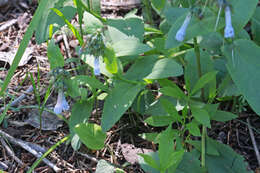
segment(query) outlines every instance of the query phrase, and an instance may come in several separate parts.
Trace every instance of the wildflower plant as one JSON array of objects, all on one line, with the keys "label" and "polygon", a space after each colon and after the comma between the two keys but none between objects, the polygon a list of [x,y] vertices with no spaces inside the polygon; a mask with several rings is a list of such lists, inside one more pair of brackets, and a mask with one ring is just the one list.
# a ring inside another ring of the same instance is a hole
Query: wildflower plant
[{"label": "wildflower plant", "polygon": [[[245,1],[241,0],[217,0],[195,1],[191,0],[173,1],[143,1],[147,4],[151,4],[144,9],[155,12],[161,17],[158,26],[145,24],[145,19],[130,12],[124,19],[105,19],[101,17],[98,10],[92,9],[81,0],[73,0],[74,5],[65,5],[67,1],[57,0],[51,3],[53,8],[44,16],[45,21],[40,27],[49,29],[42,33],[36,32],[38,42],[48,41],[48,58],[52,69],[64,68],[64,58],[51,36],[61,27],[66,25],[72,32],[79,42],[79,58],[84,66],[92,68],[92,76],[86,71],[74,76],[68,76],[62,80],[66,89],[66,93],[73,101],[68,125],[71,133],[70,138],[72,147],[77,151],[82,143],[89,148],[95,150],[102,149],[105,145],[106,132],[110,130],[120,119],[126,111],[138,112],[142,121],[152,127],[163,127],[161,132],[139,134],[145,139],[158,145],[158,150],[147,154],[140,154],[139,163],[145,172],[175,173],[183,172],[208,173],[229,172],[244,173],[249,172],[243,158],[226,145],[219,142],[209,137],[207,133],[211,126],[212,121],[225,122],[237,118],[236,114],[218,109],[219,105],[227,98],[242,95],[255,113],[260,114],[260,106],[259,83],[260,79],[259,60],[260,48],[243,28],[250,21],[255,11],[259,11],[258,0]],[[97,99],[104,101],[100,125],[87,122]],[[65,101],[64,89],[58,87],[58,95],[57,112],[68,109],[68,105]],[[69,21],[76,12],[78,13],[79,29],[73,26]],[[50,22],[50,16],[55,15],[60,17],[58,21],[59,27],[55,28]],[[184,78],[184,85],[179,87],[172,79]],[[252,30],[253,39],[257,37],[257,30]],[[153,17],[149,16],[149,23],[154,24]],[[157,88],[152,91],[149,86],[154,84]],[[257,22],[252,20],[253,26],[257,27]],[[102,77],[101,82],[95,75]],[[159,97],[153,93],[160,93]]]}]

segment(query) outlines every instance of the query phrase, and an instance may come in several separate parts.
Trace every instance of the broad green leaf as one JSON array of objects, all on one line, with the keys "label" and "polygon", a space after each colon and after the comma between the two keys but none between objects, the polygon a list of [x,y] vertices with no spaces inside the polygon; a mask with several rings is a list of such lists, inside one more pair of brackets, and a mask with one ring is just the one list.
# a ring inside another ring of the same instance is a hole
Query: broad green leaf
[{"label": "broad green leaf", "polygon": [[210,117],[208,113],[205,109],[192,106],[191,105],[191,109],[193,117],[199,122],[204,125],[210,128],[211,126],[210,121]]},{"label": "broad green leaf", "polygon": [[197,92],[207,84],[211,82],[212,81],[216,80],[216,76],[217,72],[215,71],[211,71],[213,72],[209,72],[205,74],[202,76],[201,77],[197,82],[192,90],[191,95],[193,95]]},{"label": "broad green leaf", "polygon": [[194,136],[201,136],[200,130],[199,127],[199,125],[194,121],[191,122],[186,125],[186,127],[189,132],[190,133]]},{"label": "broad green leaf", "polygon": [[239,33],[241,29],[245,26],[253,15],[255,10],[257,6],[258,0],[251,0],[249,4],[247,1],[241,0],[230,0],[229,3],[231,4],[232,10],[232,17],[231,15],[232,20],[232,24],[234,28],[236,33]]},{"label": "broad green leaf", "polygon": [[[212,141],[208,136],[206,139],[206,155],[208,155],[219,156],[220,154]],[[188,143],[194,146],[197,150],[201,152],[201,141],[190,140],[189,142],[188,140]]]},{"label": "broad green leaf", "polygon": [[163,12],[168,23],[174,24],[179,17],[183,16],[183,15],[188,13],[189,9],[187,8],[170,7],[169,7],[165,9],[164,12]]},{"label": "broad green leaf", "polygon": [[71,133],[73,133],[76,125],[82,123],[87,123],[88,120],[91,114],[91,112],[93,108],[93,100],[87,100],[85,101],[79,101],[77,102],[73,105],[71,115],[69,121],[69,125]]},{"label": "broad green leaf", "polygon": [[124,113],[132,104],[136,96],[144,86],[140,84],[134,84],[122,82],[118,82],[109,94],[106,99],[104,106],[102,118],[101,123],[102,129],[105,131],[109,130],[120,118]]},{"label": "broad green leaf", "polygon": [[152,116],[148,118],[143,122],[147,122],[146,123],[152,126],[159,127],[166,126],[174,122],[175,120],[175,118],[171,116]]},{"label": "broad green leaf", "polygon": [[160,79],[170,77],[179,76],[183,74],[183,70],[181,66],[177,63],[174,60],[165,58],[163,59],[158,59],[157,56],[145,56],[142,58],[137,60],[130,68],[125,75],[126,78],[132,80],[154,79]]},{"label": "broad green leaf", "polygon": [[154,8],[160,13],[164,7],[165,5],[166,0],[151,0],[151,3]]},{"label": "broad green leaf", "polygon": [[153,168],[157,170],[161,170],[160,169],[157,163],[152,156],[151,156],[147,154],[139,154],[144,160],[146,163],[147,164]]},{"label": "broad green leaf", "polygon": [[161,163],[159,163],[159,159],[158,152],[150,152],[145,155],[147,155],[151,156],[156,163],[154,163],[154,164],[157,169],[156,169],[152,167],[146,162],[142,156],[138,155],[138,162],[143,170],[146,172],[153,173],[160,173],[159,168],[159,166],[157,166]]},{"label": "broad green leaf", "polygon": [[200,43],[200,47],[207,50],[208,53],[212,55],[219,54],[221,53],[221,50],[220,49],[223,44],[223,37],[220,33],[216,32],[212,32],[212,33],[207,34],[203,36],[202,37],[202,41]]},{"label": "broad green leaf", "polygon": [[169,59],[165,58],[157,61],[154,65],[152,71],[149,75],[144,78],[149,79],[159,79],[163,78],[179,76],[183,74],[183,71],[182,66],[177,63],[173,59]]},{"label": "broad green leaf", "polygon": [[83,19],[84,29],[87,33],[92,34],[97,32],[97,29],[101,29],[103,27],[103,23],[97,18],[90,13],[85,11],[83,15]]},{"label": "broad green leaf", "polygon": [[78,135],[79,136],[81,141],[89,148],[94,150],[98,150],[103,148],[104,147],[104,143],[106,138],[106,133],[104,133],[99,125],[91,123],[80,123],[75,126],[75,131]]},{"label": "broad green leaf", "polygon": [[118,19],[109,19],[106,24],[108,25],[108,34],[113,43],[115,43],[121,40],[121,39],[125,39],[133,37],[138,38],[141,42],[143,41],[144,29],[144,24],[141,18],[135,17],[130,17],[132,18]]},{"label": "broad green leaf", "polygon": [[12,64],[9,70],[1,89],[0,94],[1,96],[4,93],[17,67],[30,40],[33,35],[33,33],[38,26],[40,22],[41,17],[45,12],[45,10],[48,5],[48,1],[41,1],[38,6],[31,21],[25,34],[26,35],[24,35],[19,47]]},{"label": "broad green leaf", "polygon": [[129,37],[128,39],[121,40],[113,44],[112,46],[116,54],[116,56],[121,57],[119,56],[124,56],[139,55],[152,49],[148,46],[149,45],[144,44],[138,40],[139,39],[133,37]]},{"label": "broad green leaf", "polygon": [[99,160],[97,165],[95,173],[114,173],[115,169],[115,167],[113,165],[102,159],[100,160]]},{"label": "broad green leaf", "polygon": [[47,50],[48,61],[49,59],[51,69],[54,69],[60,67],[61,69],[64,65],[64,59],[63,55],[62,55],[58,45],[55,45],[55,41],[52,39],[51,41],[50,39]]},{"label": "broad green leaf", "polygon": [[260,60],[259,62],[260,47],[255,44],[254,42],[247,40],[237,40],[235,41],[234,42],[234,46],[226,46],[224,49],[224,54],[228,59],[227,67],[230,74],[234,82],[239,90],[244,96],[248,102],[249,104],[256,113],[260,115],[260,94],[259,90],[260,80]]},{"label": "broad green leaf", "polygon": [[215,147],[220,155],[219,156],[213,155],[206,155],[206,166],[209,173],[253,173],[252,171],[248,171],[248,164],[243,160],[245,160],[242,156],[238,154],[234,151],[229,146],[218,142],[212,139],[208,138],[207,141],[210,141],[211,145]]},{"label": "broad green leaf", "polygon": [[173,117],[174,121],[177,122],[175,121],[181,122],[182,119],[178,113],[178,112],[173,104],[169,100],[164,98],[160,98],[160,102],[165,111],[172,117]]},{"label": "broad green leaf", "polygon": [[106,47],[104,52],[104,56],[103,58],[106,65],[106,69],[111,73],[114,74],[118,72],[118,68],[117,59],[115,55],[115,51],[114,53],[113,49]]},{"label": "broad green leaf", "polygon": [[160,161],[160,170],[161,172],[165,172],[167,168],[168,168],[174,164],[178,164],[181,160],[184,152],[183,150],[179,151],[174,151],[173,146],[174,148],[173,138],[174,140],[175,131],[172,130],[170,125],[166,130],[161,133],[159,137],[159,148],[158,152]]},{"label": "broad green leaf", "polygon": [[260,7],[257,7],[253,16],[251,20],[252,23],[251,24],[252,33],[253,39],[259,46],[260,44],[260,32],[259,34],[260,26]]},{"label": "broad green leaf", "polygon": [[[174,168],[174,170],[175,172],[173,173],[191,173],[191,169],[193,173],[201,173],[203,172],[200,166],[200,161],[194,152],[185,152],[183,156],[183,158],[176,170],[176,172]],[[172,172],[174,172],[170,170],[172,169],[168,170]]]},{"label": "broad green leaf", "polygon": [[237,115],[230,112],[222,111],[217,110],[215,114],[210,115],[210,119],[213,120],[214,120],[218,121],[223,122],[229,121],[238,117]]},{"label": "broad green leaf", "polygon": [[83,98],[86,98],[87,96],[88,90],[85,88],[87,87],[91,90],[93,91],[97,89],[100,89],[104,91],[108,91],[108,87],[106,86],[94,77],[92,77],[81,75],[77,75],[79,76],[72,77],[69,79],[65,80],[65,82],[67,86],[68,87],[67,92],[70,96],[74,98],[80,96]]},{"label": "broad green leaf", "polygon": [[181,89],[176,85],[173,87],[164,87],[160,89],[160,92],[164,94],[165,95],[173,97],[173,98],[182,99],[186,100],[187,98],[187,97]]}]

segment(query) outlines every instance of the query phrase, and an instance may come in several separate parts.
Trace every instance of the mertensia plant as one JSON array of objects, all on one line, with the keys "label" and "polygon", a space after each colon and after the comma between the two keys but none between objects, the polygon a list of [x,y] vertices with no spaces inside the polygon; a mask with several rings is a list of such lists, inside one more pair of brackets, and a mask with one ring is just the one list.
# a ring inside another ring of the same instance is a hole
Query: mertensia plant
[{"label": "mertensia plant", "polygon": [[[54,0],[50,4],[46,13],[42,18],[44,22],[41,27],[36,33],[38,43],[48,41],[48,56],[52,69],[61,68],[67,64],[52,38],[65,24],[78,40],[80,45],[77,50],[80,61],[76,68],[78,75],[67,75],[63,77],[62,88],[58,89],[59,94],[57,114],[68,106],[62,107],[65,96],[71,98],[73,102],[69,124],[72,146],[75,150],[79,149],[81,142],[91,149],[96,150],[103,148],[107,132],[117,123],[127,110],[135,112],[150,126],[159,127],[163,130],[159,133],[147,133],[141,134],[144,138],[158,144],[158,151],[147,154],[140,154],[139,162],[144,171],[155,173],[201,173],[205,172],[214,173],[224,173],[228,172],[241,173],[249,172],[242,156],[238,155],[227,145],[208,137],[207,132],[211,127],[212,121],[225,122],[237,118],[236,114],[220,110],[219,106],[223,100],[232,99],[232,97],[242,95],[256,113],[260,115],[260,93],[258,88],[260,79],[260,61],[258,57],[260,53],[258,32],[259,26],[259,7],[257,7],[258,0],[245,1],[241,0],[184,0],[170,1],[144,0],[145,4],[151,5],[142,12],[149,14],[156,13],[161,22],[153,21],[150,27],[143,18],[132,13],[127,14],[123,19],[105,19],[100,16],[100,11],[90,6],[82,0],[65,1],[59,0]],[[100,124],[89,123],[88,119],[98,100],[104,102]],[[73,26],[69,21],[77,13],[80,26]],[[251,21],[251,35],[243,28]],[[184,80],[182,85],[171,79]],[[149,86],[156,86],[155,91],[151,90]],[[149,20],[154,19],[150,15]]]}]

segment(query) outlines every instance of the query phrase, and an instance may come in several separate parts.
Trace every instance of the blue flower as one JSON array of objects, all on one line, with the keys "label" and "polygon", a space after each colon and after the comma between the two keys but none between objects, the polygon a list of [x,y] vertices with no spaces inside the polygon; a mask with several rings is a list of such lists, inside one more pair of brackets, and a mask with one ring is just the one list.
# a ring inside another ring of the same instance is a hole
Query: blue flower
[{"label": "blue flower", "polygon": [[235,34],[234,32],[234,28],[232,26],[231,15],[231,11],[229,6],[226,6],[225,11],[225,19],[226,25],[224,31],[224,37],[227,38],[233,38]]},{"label": "blue flower", "polygon": [[100,75],[100,69],[99,58],[96,58],[95,56],[94,61],[94,74],[96,75]]},{"label": "blue flower", "polygon": [[190,22],[191,18],[191,13],[189,13],[186,17],[182,25],[178,31],[177,32],[175,38],[177,41],[182,42],[184,40],[186,32],[186,30]]},{"label": "blue flower", "polygon": [[57,102],[54,108],[54,112],[57,114],[61,114],[63,110],[64,111],[69,110],[69,106],[68,102],[67,102],[64,94],[62,90],[63,89],[59,89],[58,93],[58,97]]}]

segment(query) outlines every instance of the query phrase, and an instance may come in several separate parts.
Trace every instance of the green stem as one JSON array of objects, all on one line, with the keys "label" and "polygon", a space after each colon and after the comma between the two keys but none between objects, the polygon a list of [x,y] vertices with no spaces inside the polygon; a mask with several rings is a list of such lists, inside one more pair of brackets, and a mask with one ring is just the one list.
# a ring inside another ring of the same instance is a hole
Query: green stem
[{"label": "green stem", "polygon": [[152,14],[152,8],[149,0],[142,0],[142,2],[144,6],[144,11],[145,11],[148,22],[151,26],[155,26],[154,25]]},{"label": "green stem", "polygon": [[[205,126],[203,125],[202,129],[201,146],[202,147],[201,152],[201,164],[202,168],[205,168],[205,163],[206,147],[206,134],[207,136],[206,132],[207,130]],[[198,39],[194,38],[194,48],[196,56],[198,72],[199,77],[203,76],[202,75],[201,65],[200,60],[200,50],[198,45],[197,40]],[[202,87],[201,92],[201,99],[204,100],[204,90]]]}]

